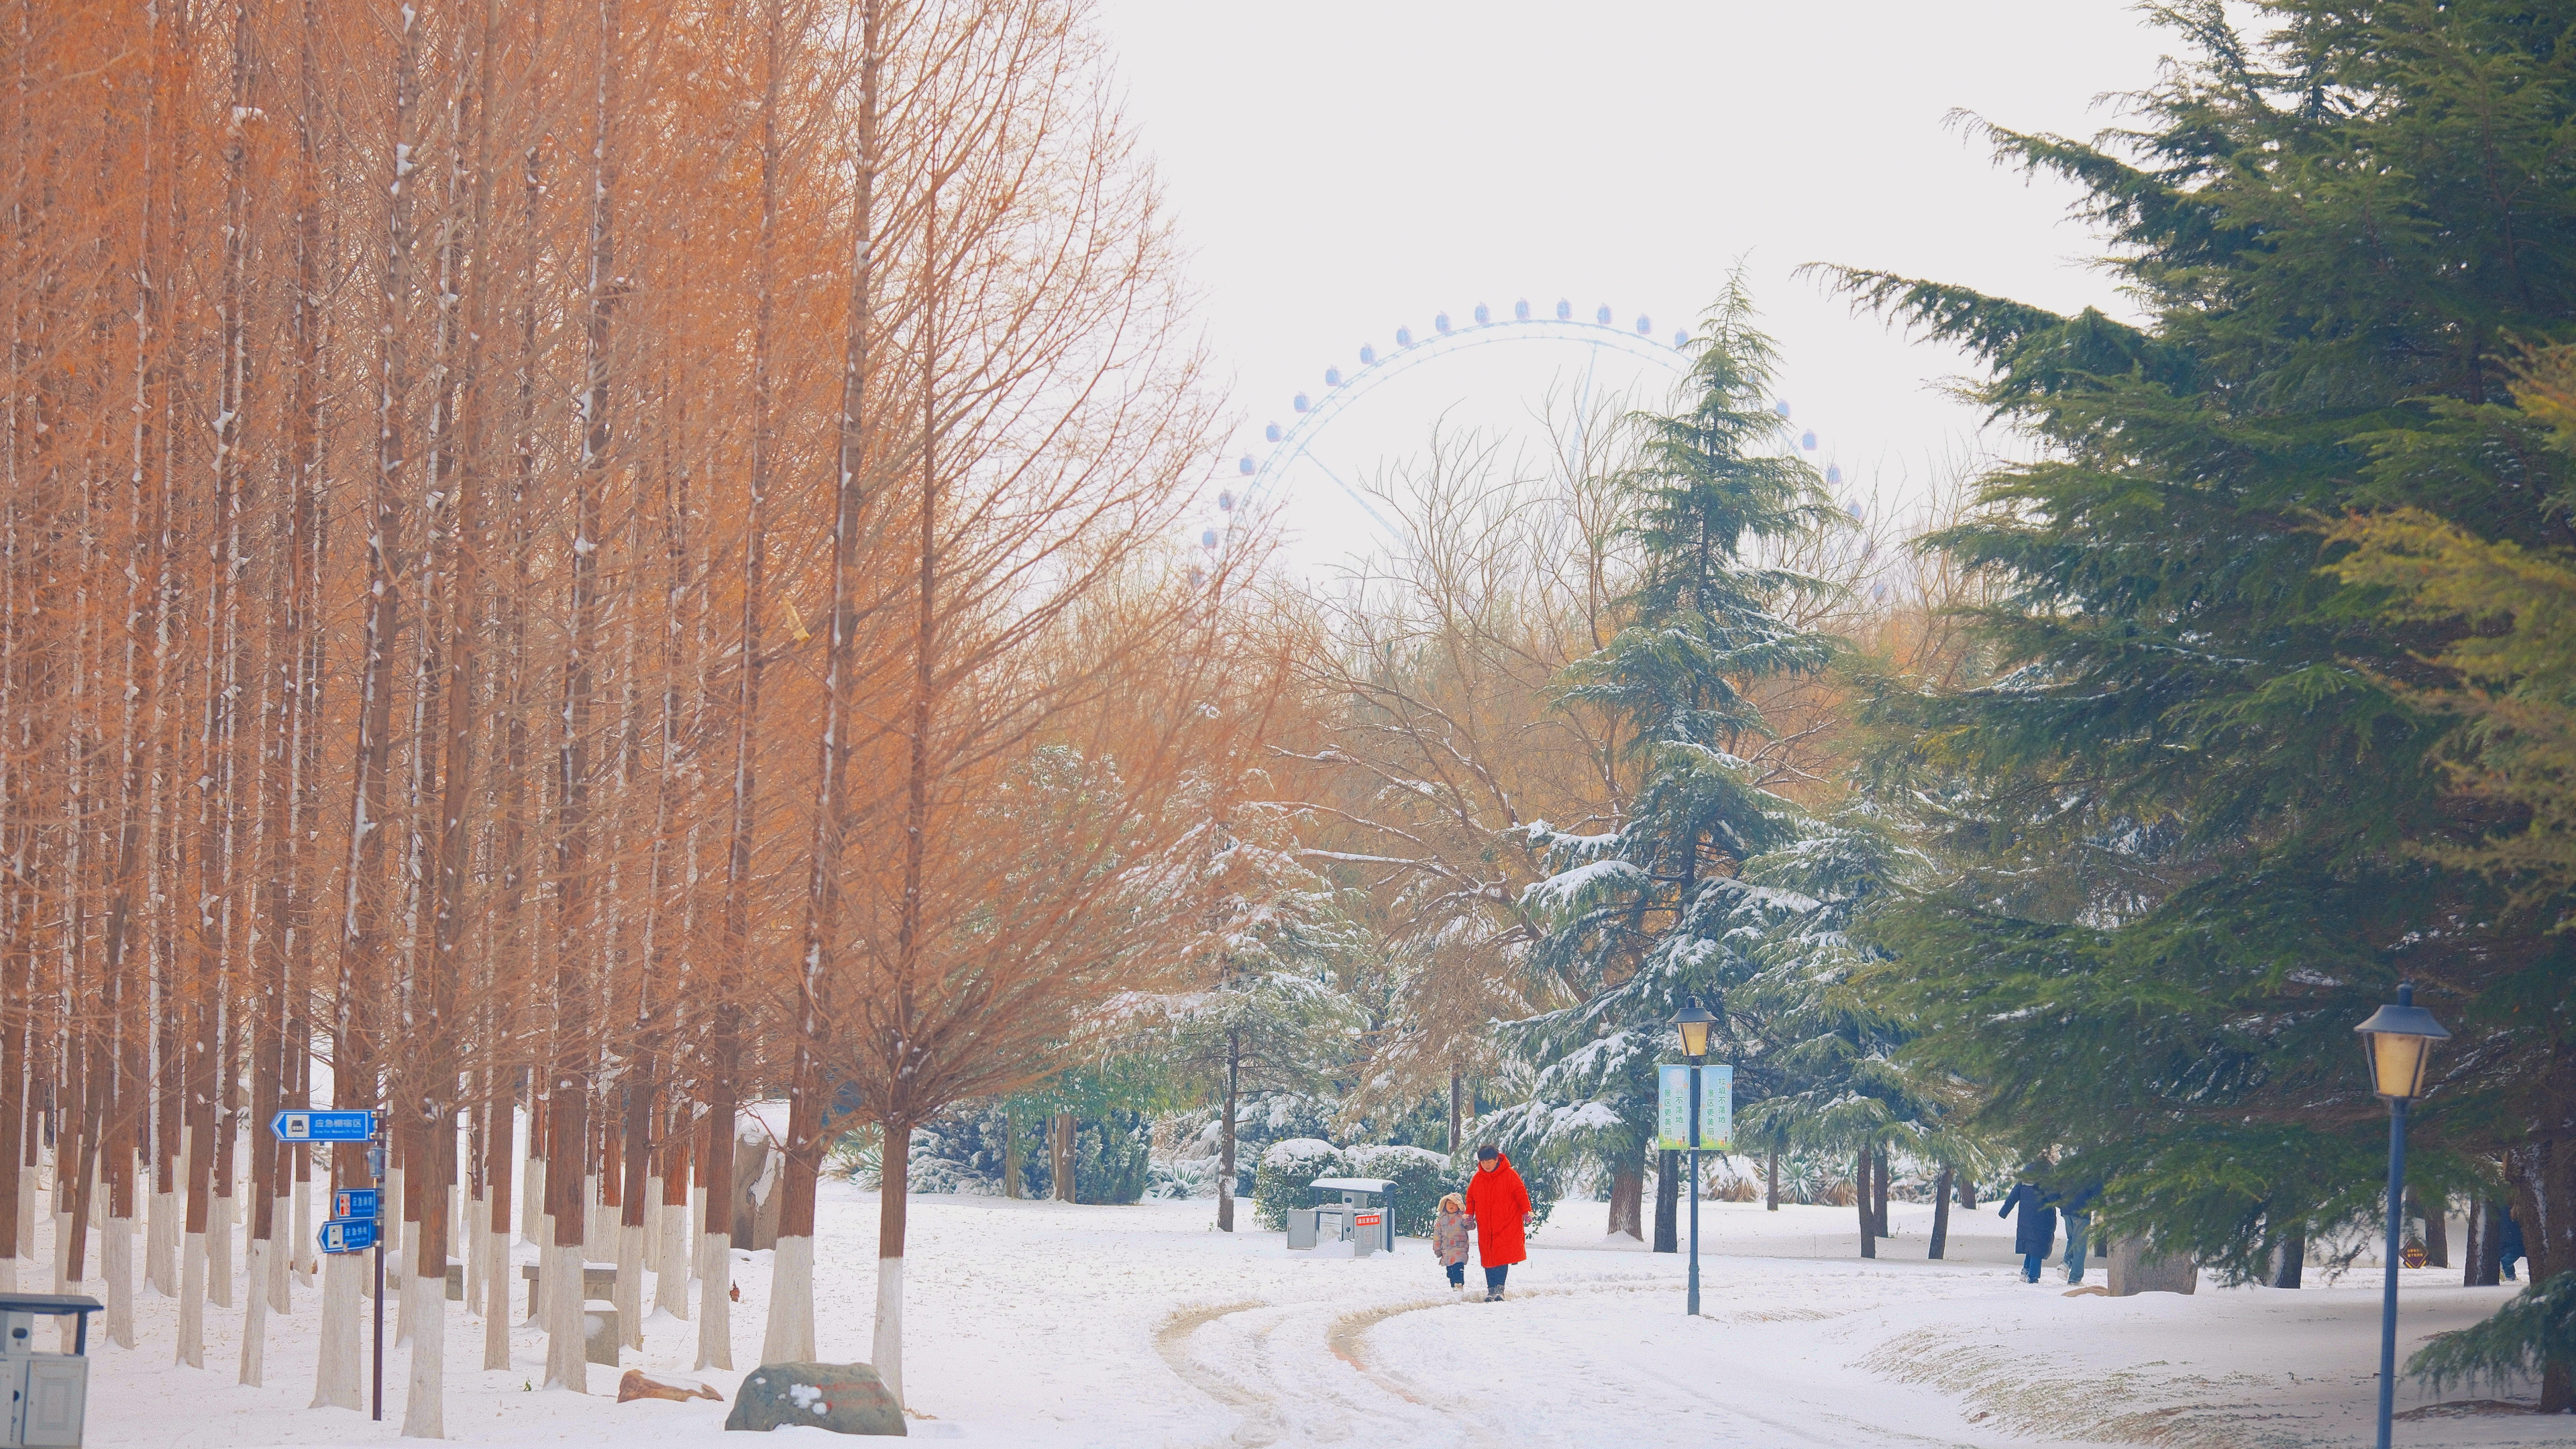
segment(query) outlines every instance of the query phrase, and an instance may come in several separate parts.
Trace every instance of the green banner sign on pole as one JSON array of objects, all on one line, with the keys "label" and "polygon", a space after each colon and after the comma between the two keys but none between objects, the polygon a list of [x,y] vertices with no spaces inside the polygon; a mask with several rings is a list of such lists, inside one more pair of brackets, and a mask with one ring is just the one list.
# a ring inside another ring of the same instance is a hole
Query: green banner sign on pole
[{"label": "green banner sign on pole", "polygon": [[[1691,1147],[1689,1113],[1689,1066],[1666,1065],[1658,1067],[1657,1149],[1687,1151]],[[1733,1066],[1711,1065],[1701,1068],[1700,1148],[1704,1151],[1731,1151]]]}]

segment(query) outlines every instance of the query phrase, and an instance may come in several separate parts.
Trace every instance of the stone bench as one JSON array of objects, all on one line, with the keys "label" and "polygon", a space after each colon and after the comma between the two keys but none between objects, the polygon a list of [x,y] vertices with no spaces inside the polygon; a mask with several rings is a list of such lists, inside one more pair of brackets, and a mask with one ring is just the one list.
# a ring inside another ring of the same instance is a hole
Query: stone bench
[{"label": "stone bench", "polygon": [[615,1368],[618,1363],[618,1349],[622,1340],[619,1333],[619,1311],[611,1301],[592,1299],[583,1304],[583,1326],[586,1362]]},{"label": "stone bench", "polygon": [[[583,1266],[583,1295],[585,1300],[608,1298],[613,1299],[617,1280],[617,1269],[615,1264],[585,1262]],[[520,1266],[520,1275],[529,1284],[528,1317],[531,1322],[538,1317],[542,1301],[540,1265],[529,1264]]]}]

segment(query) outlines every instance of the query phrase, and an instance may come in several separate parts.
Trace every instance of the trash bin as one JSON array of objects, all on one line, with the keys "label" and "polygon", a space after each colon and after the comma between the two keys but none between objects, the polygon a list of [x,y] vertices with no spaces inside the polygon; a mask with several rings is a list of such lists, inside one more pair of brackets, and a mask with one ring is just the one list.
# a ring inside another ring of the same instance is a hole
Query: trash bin
[{"label": "trash bin", "polygon": [[[84,1295],[0,1294],[0,1390],[6,1391],[6,1417],[0,1419],[0,1449],[72,1449],[82,1443],[88,1370],[86,1354],[87,1315],[103,1308],[97,1300]],[[38,1320],[75,1314],[74,1353],[68,1354],[37,1352],[34,1347]]]},{"label": "trash bin", "polygon": [[1323,1242],[1351,1241],[1355,1257],[1393,1249],[1392,1179],[1320,1178],[1309,1184],[1313,1191],[1336,1194],[1339,1199],[1289,1214],[1289,1248],[1312,1248]]}]

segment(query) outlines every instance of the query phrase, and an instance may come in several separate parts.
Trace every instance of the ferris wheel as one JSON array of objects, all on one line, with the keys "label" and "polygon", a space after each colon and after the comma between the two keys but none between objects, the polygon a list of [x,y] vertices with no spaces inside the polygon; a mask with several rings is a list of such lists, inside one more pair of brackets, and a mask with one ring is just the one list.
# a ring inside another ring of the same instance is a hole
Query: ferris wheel
[{"label": "ferris wheel", "polygon": [[[1585,417],[1606,364],[1628,363],[1631,375],[1676,380],[1688,373],[1695,357],[1692,334],[1682,328],[1658,338],[1650,315],[1640,314],[1623,326],[1611,305],[1599,304],[1586,321],[1568,298],[1542,312],[1525,299],[1514,302],[1506,316],[1479,302],[1465,323],[1455,323],[1445,310],[1435,313],[1429,333],[1417,336],[1408,325],[1395,328],[1393,348],[1381,353],[1372,342],[1359,347],[1356,368],[1325,367],[1321,394],[1295,393],[1288,422],[1270,421],[1261,430],[1259,443],[1246,449],[1234,462],[1235,481],[1215,496],[1224,528],[1205,528],[1197,541],[1213,553],[1242,510],[1284,501],[1313,477],[1330,483],[1392,545],[1400,540],[1400,531],[1321,447],[1335,429],[1400,378],[1506,344],[1519,348],[1543,346],[1576,365],[1576,417]],[[1812,458],[1821,444],[1811,428],[1796,440],[1801,451]],[[1786,399],[1774,402],[1774,410],[1785,420],[1792,415]],[[1829,487],[1841,483],[1838,465],[1828,469]]]}]

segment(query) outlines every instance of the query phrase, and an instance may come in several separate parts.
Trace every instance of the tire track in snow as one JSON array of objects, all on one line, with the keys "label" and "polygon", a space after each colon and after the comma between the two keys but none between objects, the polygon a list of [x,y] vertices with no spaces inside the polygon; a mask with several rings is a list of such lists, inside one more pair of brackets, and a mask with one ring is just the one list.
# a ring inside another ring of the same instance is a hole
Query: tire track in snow
[{"label": "tire track in snow", "polygon": [[1283,1429],[1278,1402],[1197,1361],[1187,1345],[1203,1329],[1223,1319],[1270,1306],[1257,1300],[1242,1303],[1185,1309],[1173,1315],[1154,1335],[1154,1348],[1180,1379],[1245,1417],[1231,1438],[1234,1443],[1258,1447],[1277,1442]]}]

